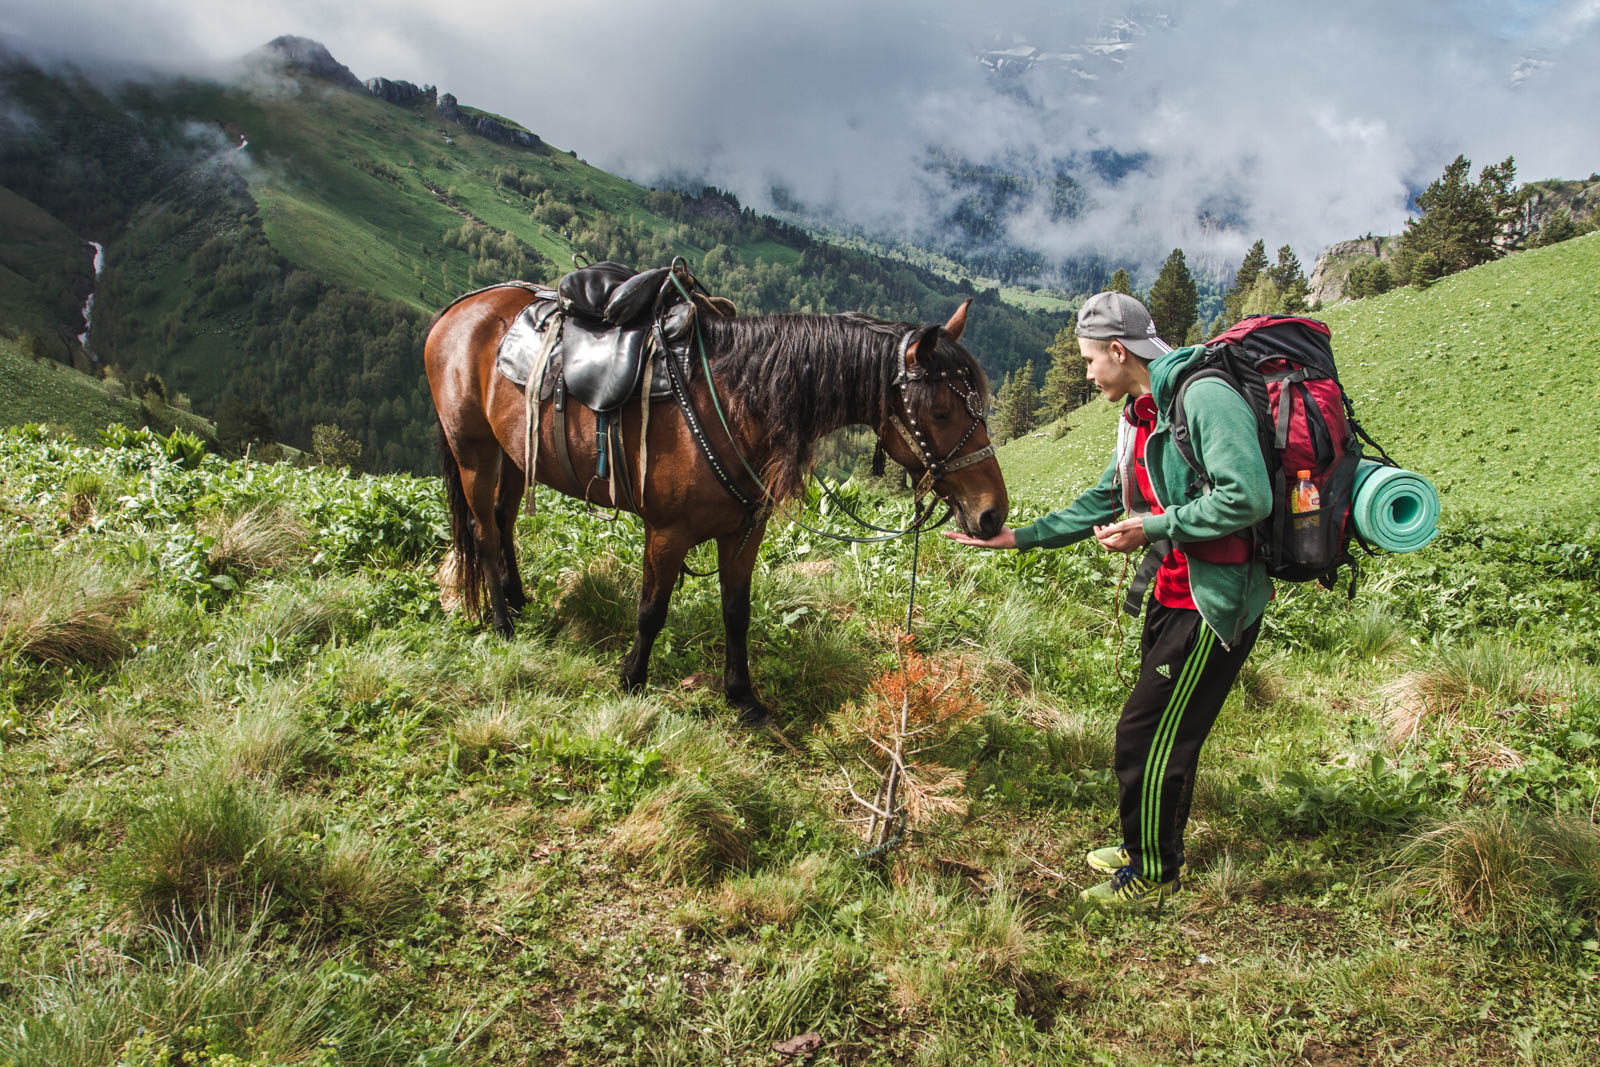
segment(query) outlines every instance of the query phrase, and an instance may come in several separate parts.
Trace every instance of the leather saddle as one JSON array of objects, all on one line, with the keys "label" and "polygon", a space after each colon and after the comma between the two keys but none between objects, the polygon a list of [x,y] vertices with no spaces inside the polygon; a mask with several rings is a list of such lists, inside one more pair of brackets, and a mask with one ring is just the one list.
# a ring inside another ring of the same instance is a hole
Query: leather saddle
[{"label": "leather saddle", "polygon": [[[637,274],[622,264],[606,261],[570,272],[561,278],[555,289],[535,288],[537,299],[519,314],[501,342],[496,359],[496,371],[527,389],[540,353],[551,345],[543,376],[536,386],[539,399],[547,399],[557,390],[598,412],[611,412],[639,394],[657,306],[671,269],[663,267]],[[686,379],[692,376],[687,342],[693,329],[694,308],[671,287],[662,327],[672,358],[678,359]],[[657,400],[672,395],[666,365],[658,359],[653,369],[650,397]],[[553,341],[546,334],[552,329],[560,331]]]}]

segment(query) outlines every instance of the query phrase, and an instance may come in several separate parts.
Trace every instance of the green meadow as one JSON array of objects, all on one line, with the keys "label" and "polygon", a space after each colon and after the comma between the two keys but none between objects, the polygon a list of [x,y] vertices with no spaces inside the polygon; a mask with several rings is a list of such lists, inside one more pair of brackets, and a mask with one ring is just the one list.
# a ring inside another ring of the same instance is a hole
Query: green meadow
[{"label": "green meadow", "polygon": [[[682,581],[644,694],[622,693],[615,679],[631,630],[642,540],[633,519],[609,523],[546,490],[517,528],[530,605],[511,641],[444,610],[434,578],[448,541],[438,481],[219,459],[184,434],[110,433],[97,448],[37,426],[0,435],[0,1064],[779,1064],[773,1044],[815,1032],[814,1064],[1591,1064],[1600,1030],[1600,528],[1590,515],[1593,377],[1575,368],[1593,349],[1594,237],[1326,313],[1365,424],[1401,462],[1436,479],[1446,500],[1441,536],[1421,553],[1367,560],[1357,596],[1285,585],[1201,761],[1182,892],[1157,913],[1111,918],[1078,911],[1086,851],[1116,841],[1113,727],[1137,654],[1137,622],[1117,617],[1122,563],[1086,545],[1051,553],[986,554],[923,538],[911,652],[899,654],[913,546],[842,546],[776,523],[758,563],[751,641],[755,683],[777,714],[778,733],[742,732],[708,680],[720,677],[721,618],[714,580]],[[1098,474],[1115,413],[1101,402],[1001,452],[1017,522],[1059,505]],[[884,857],[866,857],[850,788],[870,790],[885,719],[905,701],[920,732],[904,796],[912,832]],[[879,520],[904,520],[907,502],[884,485],[845,488]]]}]

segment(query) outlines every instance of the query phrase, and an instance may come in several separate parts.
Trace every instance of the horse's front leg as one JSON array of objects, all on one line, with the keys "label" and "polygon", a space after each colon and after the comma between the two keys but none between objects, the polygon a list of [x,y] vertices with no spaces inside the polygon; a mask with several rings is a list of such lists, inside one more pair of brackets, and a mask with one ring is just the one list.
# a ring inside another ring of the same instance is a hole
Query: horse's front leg
[{"label": "horse's front leg", "polygon": [[750,679],[748,660],[748,635],[750,612],[752,574],[765,528],[765,522],[759,522],[746,533],[732,534],[718,538],[719,575],[726,646],[724,686],[725,698],[738,710],[740,724],[752,727],[764,725],[770,717],[769,711],[756,695]]},{"label": "horse's front leg", "polygon": [[526,606],[526,595],[516,557],[515,544],[515,525],[524,490],[523,470],[507,455],[502,460],[495,513],[496,523],[500,538],[505,574],[504,589],[508,611],[513,616],[519,615]]},{"label": "horse's front leg", "polygon": [[635,691],[643,688],[647,680],[649,661],[653,644],[665,622],[672,592],[686,554],[692,546],[689,539],[678,531],[661,530],[647,526],[641,588],[635,640],[622,665],[621,682],[626,689]]}]

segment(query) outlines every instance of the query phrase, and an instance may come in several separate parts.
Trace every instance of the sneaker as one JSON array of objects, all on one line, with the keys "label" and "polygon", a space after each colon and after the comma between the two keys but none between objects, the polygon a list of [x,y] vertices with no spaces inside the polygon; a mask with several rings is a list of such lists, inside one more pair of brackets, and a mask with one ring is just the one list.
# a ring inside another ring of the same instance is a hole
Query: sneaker
[{"label": "sneaker", "polygon": [[[1123,843],[1118,845],[1105,847],[1089,852],[1085,857],[1086,862],[1092,869],[1109,874],[1130,865],[1130,857]],[[1180,877],[1184,871],[1185,859],[1180,852],[1178,873]]]},{"label": "sneaker", "polygon": [[1109,874],[1130,865],[1130,857],[1123,844],[1093,850],[1086,855],[1085,860],[1092,869]]},{"label": "sneaker", "polygon": [[1124,866],[1116,871],[1110,879],[1080,892],[1080,900],[1089,906],[1109,910],[1133,910],[1156,904],[1182,887],[1177,877],[1167,882],[1154,882],[1136,874],[1131,866]]}]

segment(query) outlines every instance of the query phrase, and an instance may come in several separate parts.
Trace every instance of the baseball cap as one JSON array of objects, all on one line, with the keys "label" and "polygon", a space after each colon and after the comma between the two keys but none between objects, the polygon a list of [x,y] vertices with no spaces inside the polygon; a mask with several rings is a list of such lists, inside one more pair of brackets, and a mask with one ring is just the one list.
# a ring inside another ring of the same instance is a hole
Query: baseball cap
[{"label": "baseball cap", "polygon": [[1121,292],[1106,291],[1092,296],[1080,307],[1075,333],[1080,337],[1099,340],[1120,340],[1129,352],[1149,362],[1172,350],[1170,346],[1160,339],[1148,310],[1139,300]]}]

